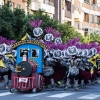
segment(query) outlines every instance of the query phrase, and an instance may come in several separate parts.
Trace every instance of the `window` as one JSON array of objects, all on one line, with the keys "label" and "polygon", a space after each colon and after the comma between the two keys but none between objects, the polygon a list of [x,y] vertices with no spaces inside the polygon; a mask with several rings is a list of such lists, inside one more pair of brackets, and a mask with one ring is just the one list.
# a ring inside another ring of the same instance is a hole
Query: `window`
[{"label": "window", "polygon": [[85,28],[84,31],[84,35],[85,37],[88,36],[88,28]]},{"label": "window", "polygon": [[66,10],[71,12],[71,2],[67,1],[65,3]]},{"label": "window", "polygon": [[94,15],[92,15],[92,23],[94,23]]},{"label": "window", "polygon": [[26,49],[20,49],[20,57],[24,57],[22,56],[25,55],[28,57],[28,50]]},{"label": "window", "polygon": [[32,49],[32,57],[39,57],[39,49]]},{"label": "window", "polygon": [[85,13],[84,14],[84,21],[89,22],[89,14]]},{"label": "window", "polygon": [[17,4],[17,8],[19,8],[20,10],[21,6],[22,5]]},{"label": "window", "polygon": [[84,0],[84,2],[89,4],[89,0]]},{"label": "window", "polygon": [[97,4],[97,0],[93,0],[93,4]]},{"label": "window", "polygon": [[100,16],[97,16],[97,23],[100,24]]},{"label": "window", "polygon": [[85,32],[88,32],[88,28],[85,28]]}]

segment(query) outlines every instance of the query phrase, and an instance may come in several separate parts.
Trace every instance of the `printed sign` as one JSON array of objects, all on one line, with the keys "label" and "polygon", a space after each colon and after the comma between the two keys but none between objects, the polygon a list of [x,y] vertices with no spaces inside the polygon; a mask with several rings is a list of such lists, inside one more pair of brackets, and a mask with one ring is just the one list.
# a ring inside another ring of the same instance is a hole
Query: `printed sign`
[{"label": "printed sign", "polygon": [[19,78],[19,82],[23,82],[27,83],[28,82],[28,78]]}]

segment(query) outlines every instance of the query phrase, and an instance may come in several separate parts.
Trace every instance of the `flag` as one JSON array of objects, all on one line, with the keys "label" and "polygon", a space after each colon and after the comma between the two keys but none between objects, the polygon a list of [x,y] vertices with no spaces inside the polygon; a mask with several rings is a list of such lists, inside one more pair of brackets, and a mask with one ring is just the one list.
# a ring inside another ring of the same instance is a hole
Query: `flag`
[{"label": "flag", "polygon": [[27,33],[26,34],[28,39],[31,40],[32,39],[30,35]]},{"label": "flag", "polygon": [[26,40],[27,36],[26,34],[21,40]]}]

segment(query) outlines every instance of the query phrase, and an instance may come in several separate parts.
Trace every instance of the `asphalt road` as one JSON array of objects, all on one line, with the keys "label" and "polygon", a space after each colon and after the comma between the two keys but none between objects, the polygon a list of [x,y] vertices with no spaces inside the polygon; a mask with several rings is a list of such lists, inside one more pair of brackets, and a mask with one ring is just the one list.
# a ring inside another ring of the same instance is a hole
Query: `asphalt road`
[{"label": "asphalt road", "polygon": [[96,83],[95,85],[88,86],[84,89],[80,89],[80,91],[76,91],[72,88],[69,88],[69,89],[65,91],[64,89],[60,87],[55,89],[56,90],[51,90],[51,88],[43,89],[43,91],[36,93],[31,93],[26,91],[22,92],[15,91],[17,92],[13,93],[10,93],[9,90],[7,90],[3,89],[2,85],[4,84],[0,83],[0,100],[100,100],[100,83]]}]

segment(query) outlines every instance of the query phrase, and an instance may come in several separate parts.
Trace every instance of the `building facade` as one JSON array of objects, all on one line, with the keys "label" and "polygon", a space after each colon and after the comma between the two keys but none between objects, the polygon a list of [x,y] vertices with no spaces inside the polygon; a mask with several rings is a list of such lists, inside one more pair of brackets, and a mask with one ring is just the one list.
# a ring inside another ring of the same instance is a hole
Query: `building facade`
[{"label": "building facade", "polygon": [[[90,33],[95,32],[100,33],[100,27],[99,22],[100,24],[99,20],[100,22],[100,7],[97,7],[96,4],[98,4],[98,0],[54,0],[55,10],[54,18],[58,19],[59,21],[63,23],[66,22],[70,24],[72,26],[74,26],[77,31],[78,31],[84,36],[88,35]],[[95,7],[92,6],[95,5]]]},{"label": "building facade", "polygon": [[39,9],[43,9],[45,12],[46,13],[47,13],[52,19],[55,12],[54,1],[55,0],[31,0],[30,8],[29,8],[31,12],[29,13],[34,13],[35,12]]},{"label": "building facade", "polygon": [[98,0],[83,0],[82,4],[82,8],[83,16],[82,28],[84,31],[84,36],[86,36],[89,32],[90,30],[90,33],[95,32],[99,33],[100,35],[100,7],[98,7]]},{"label": "building facade", "polygon": [[39,9],[43,9],[45,12],[46,13],[52,18],[58,19],[61,23],[68,23],[72,26],[84,36],[88,35],[90,33],[95,32],[100,33],[100,7],[95,7],[91,6],[94,5],[98,4],[98,0],[31,0],[29,7],[29,9],[27,9],[27,1],[29,0],[0,0],[0,6],[4,5],[7,1],[10,1],[12,10],[17,7],[23,9],[24,9],[25,13],[27,14],[28,12],[33,13],[37,11]]}]

